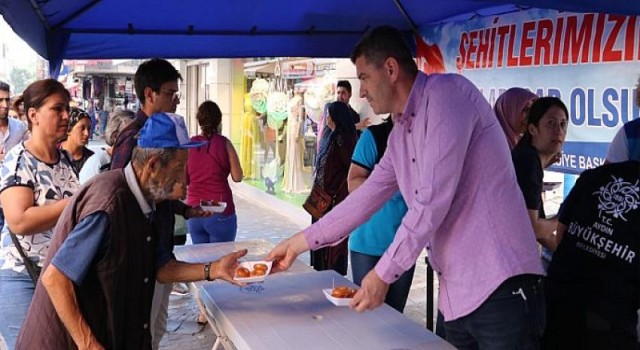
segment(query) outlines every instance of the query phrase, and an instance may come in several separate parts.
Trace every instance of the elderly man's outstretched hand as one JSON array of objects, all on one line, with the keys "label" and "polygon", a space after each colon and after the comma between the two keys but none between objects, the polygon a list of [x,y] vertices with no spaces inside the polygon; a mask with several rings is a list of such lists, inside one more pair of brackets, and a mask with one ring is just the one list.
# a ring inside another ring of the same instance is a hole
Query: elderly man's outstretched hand
[{"label": "elderly man's outstretched hand", "polygon": [[224,256],[218,260],[212,263],[211,268],[210,276],[214,279],[219,279],[224,280],[233,284],[241,286],[245,284],[234,281],[233,279],[235,272],[239,265],[239,259],[247,254],[247,249],[241,249],[243,250],[236,251]]},{"label": "elderly man's outstretched hand", "polygon": [[298,255],[310,249],[309,248],[302,231],[293,236],[281,242],[275,247],[269,253],[266,257],[266,261],[273,261],[272,273],[284,271],[291,267]]}]

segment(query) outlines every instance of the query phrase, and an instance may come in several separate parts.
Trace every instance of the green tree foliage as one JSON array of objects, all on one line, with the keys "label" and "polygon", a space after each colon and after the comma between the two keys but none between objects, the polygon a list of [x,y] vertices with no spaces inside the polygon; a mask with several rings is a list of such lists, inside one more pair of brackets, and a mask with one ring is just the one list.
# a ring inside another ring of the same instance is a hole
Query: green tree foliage
[{"label": "green tree foliage", "polygon": [[13,67],[10,73],[10,78],[12,85],[14,94],[18,94],[22,92],[27,86],[35,80],[35,73],[24,68],[18,67]]}]

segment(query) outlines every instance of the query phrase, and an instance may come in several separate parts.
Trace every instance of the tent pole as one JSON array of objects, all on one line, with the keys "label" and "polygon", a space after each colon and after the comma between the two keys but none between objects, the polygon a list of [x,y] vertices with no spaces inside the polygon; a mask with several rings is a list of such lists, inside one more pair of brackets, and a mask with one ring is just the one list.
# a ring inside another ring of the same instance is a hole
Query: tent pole
[{"label": "tent pole", "polygon": [[61,28],[68,23],[73,20],[80,16],[100,2],[103,0],[95,0],[90,3],[84,6],[63,20],[57,24],[53,27],[53,31]]},{"label": "tent pole", "polygon": [[45,28],[49,31],[51,30],[51,27],[41,9],[37,1],[35,0],[29,0],[29,2],[32,7],[36,13],[38,17],[43,24]]},{"label": "tent pole", "polygon": [[412,31],[417,34],[418,33],[418,29],[415,23],[409,15],[404,7],[400,2],[400,0],[393,0],[396,5],[398,9],[408,23]]}]

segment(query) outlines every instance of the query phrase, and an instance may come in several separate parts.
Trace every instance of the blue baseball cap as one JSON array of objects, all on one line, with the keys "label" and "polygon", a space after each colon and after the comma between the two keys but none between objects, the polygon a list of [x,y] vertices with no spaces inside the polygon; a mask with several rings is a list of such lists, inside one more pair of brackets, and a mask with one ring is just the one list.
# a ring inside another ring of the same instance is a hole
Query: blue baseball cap
[{"label": "blue baseball cap", "polygon": [[144,148],[192,148],[199,147],[207,143],[204,141],[192,142],[189,137],[183,117],[172,113],[153,113],[147,120],[140,131],[137,141],[138,146]]}]

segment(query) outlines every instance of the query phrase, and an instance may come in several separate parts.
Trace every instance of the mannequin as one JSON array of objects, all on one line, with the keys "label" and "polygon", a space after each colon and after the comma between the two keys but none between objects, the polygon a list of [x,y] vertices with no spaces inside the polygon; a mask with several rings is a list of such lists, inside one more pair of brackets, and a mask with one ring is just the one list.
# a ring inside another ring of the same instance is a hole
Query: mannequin
[{"label": "mannequin", "polygon": [[240,159],[241,167],[246,178],[254,178],[254,158],[253,160],[254,146],[255,123],[254,121],[256,114],[255,110],[253,108],[250,94],[246,93],[244,100],[244,112],[242,124],[242,131],[241,144]]},{"label": "mannequin", "polygon": [[302,104],[302,97],[296,94],[288,103],[289,114],[287,126],[286,153],[286,161],[284,174],[283,191],[290,193],[298,193],[307,191],[304,181],[303,170],[303,153],[304,149],[303,140],[301,132],[301,126],[304,118]]}]

